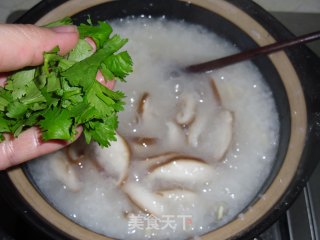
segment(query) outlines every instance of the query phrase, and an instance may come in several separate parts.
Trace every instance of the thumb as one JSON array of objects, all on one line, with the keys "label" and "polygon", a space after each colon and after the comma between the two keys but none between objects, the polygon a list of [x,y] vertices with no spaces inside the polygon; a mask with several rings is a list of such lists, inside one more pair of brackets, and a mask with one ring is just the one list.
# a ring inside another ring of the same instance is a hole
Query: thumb
[{"label": "thumb", "polygon": [[0,72],[6,72],[19,69],[28,66],[33,66],[41,64],[43,61],[43,52],[52,50],[54,47],[59,46],[61,55],[65,54],[73,48],[74,48],[78,40],[78,34],[76,26],[63,26],[49,29],[49,28],[38,27],[34,25],[10,24],[0,24]]}]

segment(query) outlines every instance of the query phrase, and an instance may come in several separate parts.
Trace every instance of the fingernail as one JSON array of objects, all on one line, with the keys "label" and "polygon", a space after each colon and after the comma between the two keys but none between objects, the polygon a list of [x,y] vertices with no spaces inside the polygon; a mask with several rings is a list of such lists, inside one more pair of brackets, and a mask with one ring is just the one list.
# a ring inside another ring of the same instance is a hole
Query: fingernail
[{"label": "fingernail", "polygon": [[66,25],[64,26],[60,26],[51,28],[54,32],[59,33],[76,33],[77,31],[77,27],[73,25]]}]

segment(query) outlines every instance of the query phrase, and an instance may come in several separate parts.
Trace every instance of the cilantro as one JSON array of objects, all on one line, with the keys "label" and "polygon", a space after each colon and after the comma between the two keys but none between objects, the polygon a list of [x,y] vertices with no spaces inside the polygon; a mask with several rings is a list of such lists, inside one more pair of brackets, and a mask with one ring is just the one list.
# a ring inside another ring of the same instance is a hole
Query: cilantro
[{"label": "cilantro", "polygon": [[[88,24],[80,24],[79,28],[80,39],[76,47],[66,56],[59,56],[59,46],[44,54],[44,63],[40,66],[22,69],[9,76],[5,86],[0,88],[0,141],[4,140],[3,133],[11,133],[17,136],[24,130],[33,126],[39,126],[42,132],[43,140],[59,139],[68,141],[73,140],[76,134],[76,127],[82,124],[86,142],[96,141],[102,146],[109,146],[111,141],[116,140],[115,131],[118,125],[117,113],[124,108],[124,93],[110,90],[94,79],[99,69],[107,81],[116,79],[124,82],[126,77],[132,70],[132,61],[128,53],[118,51],[127,43],[127,39],[123,39],[118,35],[112,35],[112,27],[107,22],[99,22],[94,26],[89,18]],[[50,27],[71,24],[70,17],[46,25]],[[87,37],[93,39],[96,44],[96,53],[92,50],[91,46],[83,39]]]},{"label": "cilantro", "polygon": [[60,19],[58,20],[50,23],[44,26],[47,27],[55,27],[65,25],[71,25],[72,23],[72,21],[70,17],[64,17],[66,18]]},{"label": "cilantro", "polygon": [[75,131],[72,125],[73,120],[70,118],[70,114],[68,110],[67,109],[51,108],[53,109],[50,108],[43,114],[44,118],[39,121],[40,126],[43,131],[42,134],[43,139],[46,141],[51,139],[55,139],[70,140],[71,136],[71,133]]},{"label": "cilantro", "polygon": [[96,44],[98,48],[101,48],[109,38],[111,33],[112,33],[112,29],[110,25],[105,22],[100,21],[98,22],[98,26],[94,26],[90,24],[91,20],[90,22],[89,20],[89,25],[85,24],[80,24],[80,26],[78,28],[80,36],[80,38],[88,37],[89,36],[93,39]]}]

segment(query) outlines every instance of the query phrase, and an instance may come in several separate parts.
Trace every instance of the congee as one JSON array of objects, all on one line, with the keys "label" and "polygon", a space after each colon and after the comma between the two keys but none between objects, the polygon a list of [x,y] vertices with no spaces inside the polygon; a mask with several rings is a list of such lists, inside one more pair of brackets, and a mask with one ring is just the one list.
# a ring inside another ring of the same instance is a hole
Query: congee
[{"label": "congee", "polygon": [[250,62],[240,63],[204,74],[187,74],[180,70],[184,66],[217,58],[237,52],[237,48],[223,39],[199,26],[168,20],[164,18],[154,19],[147,16],[136,18],[122,19],[110,22],[116,32],[130,40],[126,47],[133,59],[134,71],[127,79],[127,83],[118,83],[116,88],[126,93],[126,110],[120,113],[117,140],[108,148],[100,148],[95,142],[87,146],[81,138],[68,148],[33,161],[28,166],[35,183],[49,202],[65,215],[82,226],[107,236],[120,239],[185,239],[198,236],[213,230],[233,219],[241,216],[241,212],[247,207],[254,198],[270,173],[278,146],[279,130],[279,119],[272,93],[255,65]]}]

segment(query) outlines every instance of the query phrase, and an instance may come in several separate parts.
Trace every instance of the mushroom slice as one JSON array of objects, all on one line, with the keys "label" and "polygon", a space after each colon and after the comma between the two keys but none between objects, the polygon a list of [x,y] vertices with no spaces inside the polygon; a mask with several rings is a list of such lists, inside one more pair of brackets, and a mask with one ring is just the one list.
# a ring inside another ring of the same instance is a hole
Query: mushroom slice
[{"label": "mushroom slice", "polygon": [[70,162],[76,164],[81,165],[81,162],[85,159],[86,155],[85,157],[86,152],[87,144],[84,138],[85,137],[81,137],[78,139],[73,143],[69,145],[65,148],[65,153],[67,157]]},{"label": "mushroom slice", "polygon": [[73,191],[78,191],[80,190],[82,185],[76,173],[76,171],[68,160],[64,153],[59,151],[54,154],[54,158],[50,163],[50,167],[57,179],[70,189]]},{"label": "mushroom slice", "polygon": [[[198,116],[195,120],[191,126],[189,130],[188,139],[189,144],[193,146],[194,147],[198,147],[199,143],[199,138],[202,133],[206,131],[207,124],[209,116]],[[203,112],[202,114],[204,114]]]},{"label": "mushroom slice", "polygon": [[176,122],[181,125],[187,125],[191,123],[194,119],[195,118],[196,106],[196,100],[194,96],[190,93],[186,93],[181,95],[181,99],[178,103],[177,105],[178,111],[176,115]]},{"label": "mushroom slice", "polygon": [[233,127],[234,117],[233,113],[227,110],[221,110],[212,112],[207,115],[202,115],[197,117],[195,121],[191,126],[189,131],[188,140],[189,144],[193,146],[198,148],[201,152],[211,157],[215,160],[219,160],[223,159],[229,148],[231,144],[233,135]]},{"label": "mushroom slice", "polygon": [[168,160],[170,157],[170,159],[178,155],[177,153],[173,152],[166,152],[158,155],[150,156],[145,159],[147,161],[159,163],[163,161],[164,160]]},{"label": "mushroom slice", "polygon": [[[239,99],[243,98],[243,91],[240,85],[238,84],[234,84],[227,80],[214,80],[214,82],[211,82],[212,91],[214,96],[218,92],[221,102],[221,106],[228,109],[228,106],[231,106],[233,102],[238,101],[239,101]],[[214,93],[214,88],[216,88],[216,93]],[[212,75],[210,80],[212,80]]]},{"label": "mushroom slice", "polygon": [[213,172],[213,168],[201,159],[179,156],[171,159],[157,166],[153,166],[149,168],[149,174],[147,177],[148,180],[151,181],[163,183],[167,183],[171,185],[182,187],[188,187],[199,184],[202,184],[208,181]]},{"label": "mushroom slice", "polygon": [[116,179],[118,185],[122,184],[125,179],[127,178],[129,165],[130,161],[130,150],[128,145],[124,138],[117,133],[116,135],[117,141],[113,141],[108,148],[101,148],[98,144],[94,143],[94,151],[95,159],[100,166],[111,176]]},{"label": "mushroom slice", "polygon": [[214,100],[218,103],[219,107],[220,106],[222,105],[222,101],[220,93],[216,83],[215,79],[211,78],[210,85],[213,95]]},{"label": "mushroom slice", "polygon": [[138,115],[143,115],[144,112],[147,107],[149,97],[149,93],[145,93],[147,92],[143,93],[143,94],[139,102],[139,104],[137,110]]},{"label": "mushroom slice", "polygon": [[123,190],[127,195],[130,201],[141,210],[148,213],[152,214],[156,216],[159,216],[164,213],[165,209],[165,207],[162,200],[160,196],[150,191],[144,187],[139,184],[135,183],[126,183],[122,188]]},{"label": "mushroom slice", "polygon": [[151,145],[154,145],[157,141],[157,139],[156,138],[142,137],[135,137],[131,140],[135,143],[144,146],[142,147],[147,147]]},{"label": "mushroom slice", "polygon": [[225,110],[221,111],[218,117],[218,119],[220,122],[219,126],[215,132],[217,136],[219,136],[214,143],[215,150],[215,154],[214,155],[215,159],[223,159],[227,152],[230,147],[232,141],[233,135],[233,128],[234,116],[232,112]]},{"label": "mushroom slice", "polygon": [[154,167],[152,168],[154,168],[160,164],[161,164],[169,159],[173,159],[171,158],[178,156],[178,154],[173,152],[167,152],[165,153],[153,156],[147,157],[145,160],[145,162],[148,168]]},{"label": "mushroom slice", "polygon": [[176,124],[177,123],[171,122],[167,122],[166,125],[168,130],[167,131],[167,137],[166,135],[167,141],[167,145],[169,146],[173,146],[180,142],[183,144],[185,144],[186,139],[186,135],[181,127]]},{"label": "mushroom slice", "polygon": [[139,157],[146,157],[146,155],[153,151],[156,145],[158,140],[157,138],[149,137],[134,137],[133,139],[132,137],[131,145],[133,152]]},{"label": "mushroom slice", "polygon": [[68,159],[71,163],[78,163],[82,161],[85,156],[84,151],[84,149],[78,149],[75,148],[71,145],[70,145],[65,148],[65,152]]},{"label": "mushroom slice", "polygon": [[151,103],[151,98],[149,93],[143,93],[143,94],[139,102],[139,104],[137,108],[137,111],[138,119],[143,122],[151,122],[156,121],[157,117],[157,114]]}]

